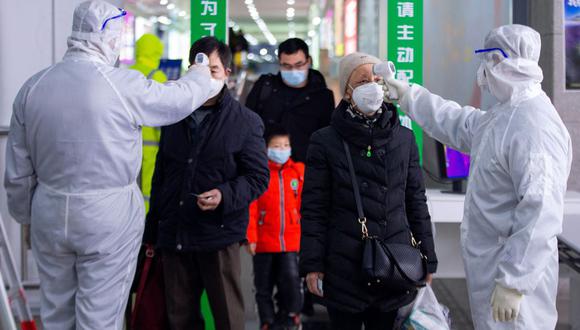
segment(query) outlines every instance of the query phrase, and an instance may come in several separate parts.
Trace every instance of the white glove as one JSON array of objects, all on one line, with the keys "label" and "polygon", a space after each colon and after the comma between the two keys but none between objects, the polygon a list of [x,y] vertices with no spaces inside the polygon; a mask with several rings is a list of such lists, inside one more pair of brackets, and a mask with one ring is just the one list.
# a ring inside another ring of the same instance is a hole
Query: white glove
[{"label": "white glove", "polygon": [[507,322],[513,321],[517,318],[520,309],[520,305],[523,295],[514,289],[506,288],[496,283],[496,286],[492,294],[491,301],[492,308],[493,312],[493,317],[494,321]]},{"label": "white glove", "polygon": [[211,73],[209,66],[209,60],[207,56],[203,53],[198,53],[195,58],[195,63],[191,65],[186,73],[181,79],[191,79],[198,82],[201,85],[209,88],[205,91],[207,92],[205,100],[209,99],[213,97],[219,93],[223,87],[224,83],[223,81],[213,79]]},{"label": "white glove", "polygon": [[392,77],[385,80],[385,82],[389,90],[387,93],[387,98],[390,100],[401,100],[409,89],[410,85],[406,82],[398,80]]},{"label": "white glove", "polygon": [[194,64],[190,66],[185,76],[189,76],[190,74],[197,75],[205,76],[210,79],[211,79],[211,74],[209,66],[209,60],[207,56],[203,53],[198,53],[195,58],[195,62]]}]

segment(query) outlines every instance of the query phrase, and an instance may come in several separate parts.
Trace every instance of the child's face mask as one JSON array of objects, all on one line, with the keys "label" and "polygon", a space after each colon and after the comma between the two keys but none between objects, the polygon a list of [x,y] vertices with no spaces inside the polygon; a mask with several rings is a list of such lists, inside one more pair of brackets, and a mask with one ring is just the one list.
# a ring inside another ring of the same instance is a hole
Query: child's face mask
[{"label": "child's face mask", "polygon": [[277,148],[268,148],[267,155],[270,160],[276,163],[281,164],[285,164],[288,160],[290,158],[291,152],[291,148],[283,148],[285,149]]}]

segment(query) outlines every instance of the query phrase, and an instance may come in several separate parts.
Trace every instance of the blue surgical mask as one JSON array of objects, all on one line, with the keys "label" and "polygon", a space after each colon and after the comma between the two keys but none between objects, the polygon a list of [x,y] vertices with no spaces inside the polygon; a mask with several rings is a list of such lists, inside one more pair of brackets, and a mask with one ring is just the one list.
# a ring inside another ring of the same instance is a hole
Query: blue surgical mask
[{"label": "blue surgical mask", "polygon": [[288,85],[293,86],[298,86],[302,84],[306,80],[308,71],[306,70],[281,70],[281,75],[283,79]]},{"label": "blue surgical mask", "polygon": [[291,149],[268,148],[267,153],[268,158],[272,161],[279,164],[285,164],[288,160],[290,157],[291,153]]}]

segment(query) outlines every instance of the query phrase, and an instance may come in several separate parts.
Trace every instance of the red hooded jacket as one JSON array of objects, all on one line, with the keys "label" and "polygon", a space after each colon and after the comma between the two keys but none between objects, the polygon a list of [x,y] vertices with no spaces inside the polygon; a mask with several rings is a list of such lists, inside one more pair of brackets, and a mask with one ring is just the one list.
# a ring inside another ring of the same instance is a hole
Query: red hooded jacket
[{"label": "red hooded jacket", "polygon": [[247,237],[249,243],[256,243],[256,253],[299,252],[301,231],[300,222],[300,212],[301,196],[304,178],[304,163],[295,162],[290,159],[282,165],[269,161],[270,179],[268,190],[250,205],[250,213]]}]

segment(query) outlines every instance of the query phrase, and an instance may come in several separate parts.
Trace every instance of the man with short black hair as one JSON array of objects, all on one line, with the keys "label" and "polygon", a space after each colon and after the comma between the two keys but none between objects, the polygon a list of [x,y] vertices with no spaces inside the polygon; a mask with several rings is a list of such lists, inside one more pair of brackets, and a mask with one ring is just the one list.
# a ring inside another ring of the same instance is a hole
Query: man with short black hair
[{"label": "man with short black hair", "polygon": [[229,47],[213,37],[204,37],[191,46],[190,64],[197,53],[205,53],[209,58],[213,86],[220,84],[224,87],[190,116],[176,124],[162,128],[161,140],[152,183],[151,203],[144,240],[147,244],[155,243],[162,252],[168,317],[171,329],[204,329],[204,322],[200,314],[200,299],[204,288],[207,293],[217,329],[244,329],[244,314],[241,284],[240,243],[245,241],[249,212],[249,204],[264,192],[268,186],[269,174],[262,122],[256,114],[240,105],[230,94],[224,84],[229,75],[232,56]]},{"label": "man with short black hair", "polygon": [[292,151],[292,158],[297,161],[304,162],[306,158],[306,152],[311,134],[317,130],[329,125],[332,111],[334,107],[334,100],[333,93],[327,88],[325,80],[320,72],[311,68],[312,62],[307,44],[300,38],[290,38],[280,44],[278,50],[280,72],[276,75],[269,74],[261,76],[252,89],[247,98],[246,106],[258,113],[263,120],[267,129],[273,124],[281,125],[288,131],[291,137]]}]

